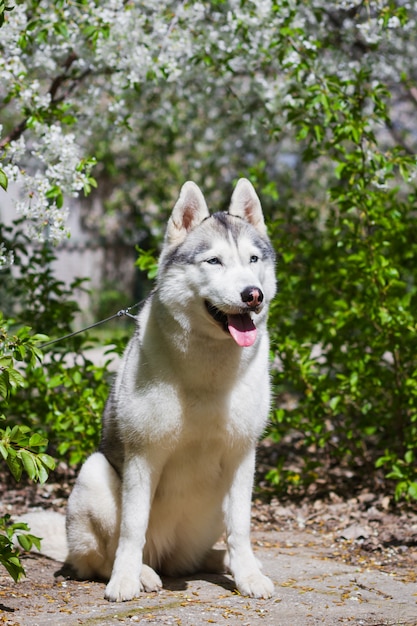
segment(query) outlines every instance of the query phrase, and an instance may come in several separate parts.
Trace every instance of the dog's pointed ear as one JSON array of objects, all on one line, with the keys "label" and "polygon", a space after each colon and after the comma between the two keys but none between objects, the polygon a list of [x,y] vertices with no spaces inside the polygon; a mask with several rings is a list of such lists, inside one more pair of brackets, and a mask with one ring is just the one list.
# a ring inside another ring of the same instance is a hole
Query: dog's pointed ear
[{"label": "dog's pointed ear", "polygon": [[209,211],[206,202],[202,193],[198,186],[193,181],[188,181],[182,186],[179,198],[174,207],[170,218],[168,222],[166,234],[166,240],[168,244],[180,244],[185,238],[189,231],[202,222],[205,218],[209,217]]},{"label": "dog's pointed ear", "polygon": [[252,184],[245,178],[240,178],[232,195],[231,202],[229,209],[229,214],[243,218],[255,227],[261,235],[266,236],[267,232],[260,201]]}]

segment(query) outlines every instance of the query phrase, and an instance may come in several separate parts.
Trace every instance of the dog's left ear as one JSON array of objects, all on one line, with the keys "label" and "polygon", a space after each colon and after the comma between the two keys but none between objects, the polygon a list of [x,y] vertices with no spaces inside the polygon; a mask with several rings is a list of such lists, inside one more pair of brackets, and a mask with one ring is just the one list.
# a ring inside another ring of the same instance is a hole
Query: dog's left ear
[{"label": "dog's left ear", "polygon": [[261,235],[266,236],[267,232],[264,220],[261,204],[258,196],[252,184],[245,178],[240,178],[232,195],[231,202],[229,209],[229,214],[243,218],[255,227]]},{"label": "dog's left ear", "polygon": [[166,242],[170,245],[174,244],[179,245],[185,238],[189,231],[202,222],[205,218],[209,217],[209,211],[206,202],[202,193],[198,186],[193,181],[188,181],[182,186],[179,198],[174,207],[170,218],[168,222],[166,234]]}]

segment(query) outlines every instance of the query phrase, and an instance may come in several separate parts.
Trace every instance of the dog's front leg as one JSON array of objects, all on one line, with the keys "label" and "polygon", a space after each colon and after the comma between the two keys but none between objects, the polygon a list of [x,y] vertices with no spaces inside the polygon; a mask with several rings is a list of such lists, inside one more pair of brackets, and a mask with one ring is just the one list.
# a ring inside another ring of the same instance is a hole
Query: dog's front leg
[{"label": "dog's front leg", "polygon": [[229,568],[235,580],[237,588],[242,595],[266,598],[271,597],[274,588],[272,581],[261,573],[259,563],[253,553],[250,541],[251,502],[255,460],[255,450],[250,450],[237,469],[226,502],[225,518],[229,559]]},{"label": "dog's front leg", "polygon": [[158,575],[149,567],[143,564],[142,558],[150,512],[150,508],[159,472],[147,457],[131,455],[125,459],[122,483],[122,507],[120,535],[111,577],[105,592],[105,598],[111,601],[126,601],[138,596],[141,591],[155,591],[161,588],[162,584]]}]

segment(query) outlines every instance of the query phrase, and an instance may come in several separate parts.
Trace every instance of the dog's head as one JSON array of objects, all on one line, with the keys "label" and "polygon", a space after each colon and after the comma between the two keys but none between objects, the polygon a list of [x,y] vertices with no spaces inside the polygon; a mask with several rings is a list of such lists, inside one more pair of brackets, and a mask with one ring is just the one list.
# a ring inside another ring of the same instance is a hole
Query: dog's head
[{"label": "dog's head", "polygon": [[268,238],[260,201],[251,183],[245,179],[240,179],[234,191],[228,212],[210,214],[202,192],[193,182],[185,182],[168,223],[160,264],[158,287],[165,302],[169,299],[174,308],[181,309],[190,326],[190,332],[204,327],[207,335],[222,337],[232,337],[240,347],[250,346],[256,341],[257,328],[264,320],[269,302],[275,294],[275,254]]}]

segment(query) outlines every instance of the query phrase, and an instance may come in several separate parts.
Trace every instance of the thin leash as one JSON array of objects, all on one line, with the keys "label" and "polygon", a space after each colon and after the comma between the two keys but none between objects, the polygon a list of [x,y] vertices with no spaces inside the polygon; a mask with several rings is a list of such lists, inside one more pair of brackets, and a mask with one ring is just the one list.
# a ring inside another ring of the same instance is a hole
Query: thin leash
[{"label": "thin leash", "polygon": [[73,337],[99,326],[112,320],[118,318],[125,316],[130,318],[136,320],[136,316],[131,314],[130,311],[138,307],[144,303],[145,299],[125,309],[122,309],[113,315],[102,320],[94,323],[84,328],[47,342],[38,347],[42,349],[56,343]]}]

